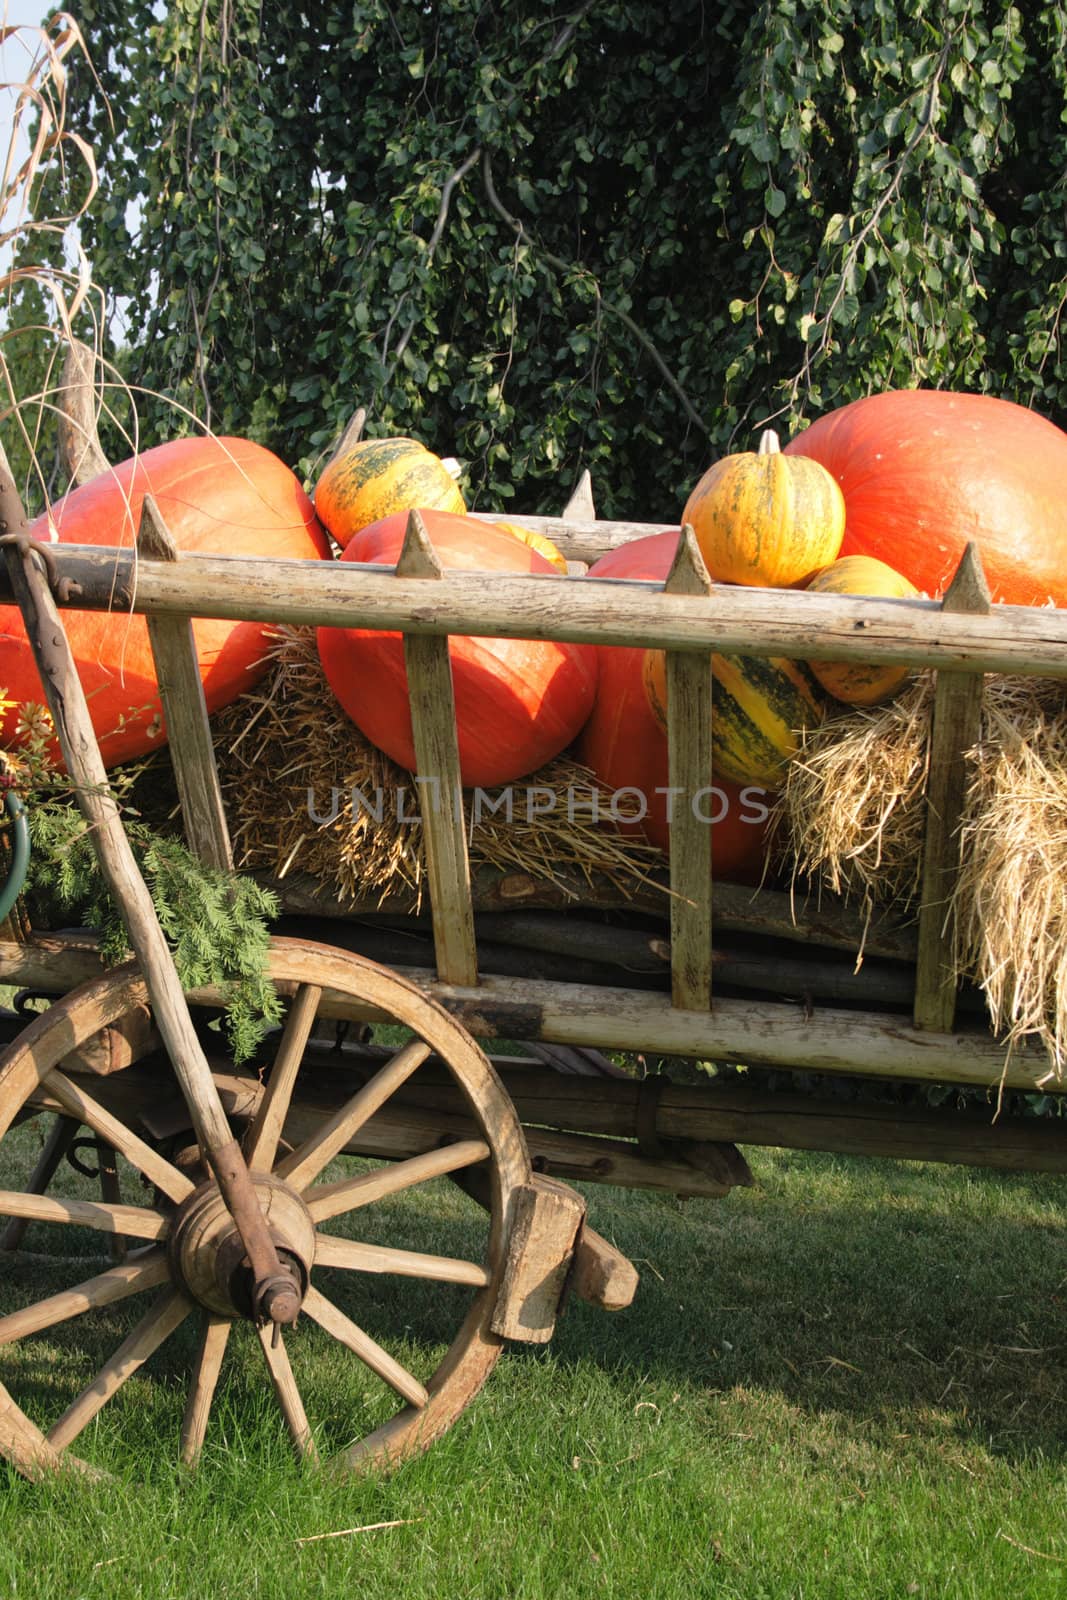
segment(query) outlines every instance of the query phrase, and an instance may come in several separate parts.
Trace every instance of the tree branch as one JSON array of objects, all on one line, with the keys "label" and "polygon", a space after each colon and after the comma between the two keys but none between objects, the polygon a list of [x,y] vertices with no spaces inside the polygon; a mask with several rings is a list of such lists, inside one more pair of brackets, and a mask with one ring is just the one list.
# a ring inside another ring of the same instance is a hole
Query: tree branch
[{"label": "tree branch", "polygon": [[[680,402],[689,418],[705,437],[710,437],[710,430],[654,344],[629,314],[604,297],[595,278],[590,274],[596,290],[598,302],[603,311],[618,319],[649,356],[665,381]],[[530,235],[522,222],[508,211],[498,196],[493,179],[489,154],[482,152],[482,172],[486,195],[492,208],[514,231],[517,239],[539,255],[542,260],[563,276],[580,269],[580,264],[567,262],[546,249]]]}]

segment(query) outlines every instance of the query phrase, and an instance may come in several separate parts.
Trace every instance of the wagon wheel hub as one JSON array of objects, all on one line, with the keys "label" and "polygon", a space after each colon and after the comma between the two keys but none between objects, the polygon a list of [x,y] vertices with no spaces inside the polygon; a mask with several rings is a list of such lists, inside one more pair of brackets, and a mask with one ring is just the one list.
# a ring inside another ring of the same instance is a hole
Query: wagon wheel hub
[{"label": "wagon wheel hub", "polygon": [[284,1277],[265,1286],[256,1286],[239,1232],[216,1181],[205,1182],[178,1207],[170,1237],[170,1255],[176,1278],[191,1297],[216,1315],[256,1321],[269,1320],[269,1312],[256,1288],[292,1293],[294,1284],[301,1302],[307,1290],[315,1249],[315,1227],[307,1208],[294,1190],[273,1175],[258,1172],[251,1177],[282,1265]]}]

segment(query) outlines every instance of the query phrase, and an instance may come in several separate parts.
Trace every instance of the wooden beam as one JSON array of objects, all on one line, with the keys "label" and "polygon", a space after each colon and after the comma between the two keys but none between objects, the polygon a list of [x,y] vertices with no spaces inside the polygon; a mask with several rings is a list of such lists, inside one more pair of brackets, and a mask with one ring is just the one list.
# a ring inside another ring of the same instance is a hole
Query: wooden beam
[{"label": "wooden beam", "polygon": [[[476,985],[478,975],[470,876],[451,663],[447,638],[405,635],[404,648],[422,822],[438,975],[442,981]],[[397,579],[410,578],[435,587],[444,574],[418,510],[410,512],[405,539],[396,569]]]},{"label": "wooden beam", "polygon": [[[980,736],[983,683],[982,674],[942,670],[937,673],[925,798],[925,829],[918,928],[918,949],[913,1017],[915,1027],[946,1032],[953,1027],[957,989],[954,967],[954,922],[951,903],[959,871],[961,843],[959,831],[968,777],[966,755]],[[976,542],[969,542],[941,606],[944,612],[985,617],[991,612],[991,601]]]},{"label": "wooden beam", "polygon": [[[192,851],[205,863],[223,871],[233,871],[233,858],[191,620],[175,616],[150,616],[147,624],[187,841]],[[178,561],[178,549],[152,495],[145,494],[137,537],[138,550],[148,558],[170,562]]]},{"label": "wooden beam", "polygon": [[[425,579],[397,576],[393,568],[324,561],[262,561],[253,558],[183,554],[175,564],[138,558],[129,551],[64,545],[48,547],[58,575],[76,581],[81,591],[67,593],[64,603],[91,610],[124,608],[149,614],[178,614],[344,627],[365,627],[439,636],[451,633],[488,637],[519,637],[700,652],[712,650],[798,659],[848,660],[1067,678],[1067,611],[1061,608],[996,605],[988,616],[946,613],[938,603],[919,599],[892,600],[716,584],[710,596],[665,595],[661,583],[590,578],[578,581],[553,574],[494,574],[491,585],[478,573],[447,571],[428,594]],[[10,574],[0,574],[0,599],[11,598]]]},{"label": "wooden beam", "polygon": [[[712,841],[710,824],[702,818],[698,797],[706,794],[712,783],[712,687],[711,654],[666,653],[669,782],[673,804],[670,815],[671,967],[673,1005],[684,1010],[707,1011],[711,1004],[712,972]],[[691,526],[685,526],[664,589],[665,594],[707,597],[713,588]]]}]

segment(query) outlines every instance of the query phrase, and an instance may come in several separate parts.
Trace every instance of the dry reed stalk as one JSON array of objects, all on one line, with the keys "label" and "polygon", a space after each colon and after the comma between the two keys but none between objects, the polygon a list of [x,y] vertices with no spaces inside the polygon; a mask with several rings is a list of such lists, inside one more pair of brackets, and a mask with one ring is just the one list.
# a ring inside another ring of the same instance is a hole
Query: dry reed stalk
[{"label": "dry reed stalk", "polygon": [[[258,686],[213,719],[217,755],[238,866],[266,870],[279,879],[296,868],[332,887],[340,903],[408,888],[421,898],[425,885],[425,864],[413,777],[364,739],[333,697],[318,660],[313,629],[278,628],[269,652],[271,670]],[[540,881],[556,883],[567,868],[622,884],[663,864],[661,852],[640,840],[600,827],[593,819],[592,795],[598,795],[602,815],[608,800],[587,768],[560,756],[514,790],[516,799],[535,788],[551,791],[553,804],[540,812],[515,803],[510,820],[479,805],[477,818],[467,798],[468,840],[472,865],[519,870]],[[487,791],[490,804],[503,792]]]}]

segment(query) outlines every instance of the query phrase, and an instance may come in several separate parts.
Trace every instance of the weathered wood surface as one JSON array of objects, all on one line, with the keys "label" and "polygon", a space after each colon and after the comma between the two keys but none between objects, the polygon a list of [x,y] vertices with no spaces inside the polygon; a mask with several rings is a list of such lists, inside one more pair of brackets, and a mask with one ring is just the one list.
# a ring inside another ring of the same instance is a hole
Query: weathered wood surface
[{"label": "weathered wood surface", "polygon": [[[591,504],[573,503],[583,483],[580,479],[574,495],[559,516],[521,515],[522,526],[551,538],[567,559],[591,563],[610,551],[632,540],[665,532],[679,532],[679,523],[668,524],[597,520],[590,514]],[[471,512],[472,516],[485,521],[495,521],[497,513]]]},{"label": "weathered wood surface", "polygon": [[[982,1027],[966,1027],[945,1035],[915,1029],[903,1019],[827,1008],[722,997],[710,1016],[673,1010],[666,995],[612,987],[493,977],[483,978],[479,988],[443,985],[427,969],[398,967],[398,971],[439,1000],[478,1038],[544,1039],[562,1044],[660,1053],[805,1070],[959,1083],[1056,1092],[1067,1087],[1050,1080],[1048,1056],[1039,1047],[1021,1046],[1009,1053]],[[70,986],[70,957],[54,948],[0,947],[0,965],[11,981]],[[370,1006],[326,990],[321,1014],[361,1021],[389,1020]],[[220,1004],[219,991],[201,990],[194,997],[199,1004]],[[100,972],[98,958],[83,950],[78,962],[86,962],[89,975]]]},{"label": "weathered wood surface", "polygon": [[97,393],[97,357],[92,349],[80,341],[71,341],[60,382],[56,415],[59,450],[75,484],[79,486],[108,470],[110,465],[101,447],[98,432],[98,416],[101,403]]},{"label": "weathered wood surface", "polygon": [[[918,932],[918,949],[913,1019],[916,1027],[945,1031],[952,1028],[956,1010],[957,982],[953,961],[955,939],[952,900],[959,872],[961,848],[959,831],[968,778],[966,755],[980,736],[983,683],[982,674],[939,671],[936,680],[925,798],[925,824]],[[992,604],[975,541],[969,543],[941,606],[945,612],[988,616]]]},{"label": "weathered wood surface", "polygon": [[544,1343],[550,1341],[586,1208],[583,1198],[566,1186],[535,1175],[530,1184],[519,1189],[514,1196],[504,1269],[491,1323],[492,1330],[504,1338],[531,1343]]},{"label": "weathered wood surface", "polygon": [[[187,842],[199,859],[223,872],[233,870],[232,853],[191,620],[173,616],[154,616],[146,619]],[[163,561],[177,561],[179,552],[152,495],[145,495],[137,538],[138,551],[144,556]]]},{"label": "weathered wood surface", "polygon": [[[444,981],[477,984],[478,971],[451,662],[448,641],[440,637],[406,635],[404,653],[417,771],[415,781],[418,788],[438,976]],[[418,511],[411,511],[396,572],[398,580],[415,579],[433,590],[442,579],[443,570]]]},{"label": "weathered wood surface", "polygon": [[[478,573],[447,571],[428,597],[424,579],[397,577],[393,568],[320,561],[261,561],[253,558],[183,554],[176,563],[137,559],[132,553],[71,545],[52,548],[59,573],[79,583],[78,607],[406,631],[411,633],[522,637],[703,652],[713,650],[806,659],[900,662],[915,666],[1067,677],[1067,610],[995,605],[989,617],[947,613],[935,602],[917,599],[894,600],[717,585],[708,597],[663,594],[663,584],[593,578],[577,581],[552,574],[494,574],[491,585]],[[6,584],[0,600],[12,595]]]},{"label": "weathered wood surface", "polygon": [[[712,977],[712,829],[698,813],[694,801],[712,785],[712,688],[711,653],[687,654],[671,651],[666,657],[668,780],[675,802],[671,824],[670,874],[671,970],[673,1004],[683,1010],[706,1011],[711,1005]],[[664,589],[665,594],[707,598],[713,587],[691,527],[685,526]]]},{"label": "weathered wood surface", "polygon": [[[713,901],[713,928],[799,942],[813,946],[905,962],[915,960],[917,934],[914,926],[883,911],[874,912],[868,925],[862,914],[827,892],[817,900],[772,889],[754,889],[717,881]],[[594,877],[591,882],[572,870],[561,868],[551,883],[520,872],[478,867],[472,873],[472,894],[476,913],[486,913],[567,908],[641,911],[668,917],[667,874],[660,868],[646,881],[633,877],[614,882]],[[285,913],[346,920],[380,913],[401,915],[413,926],[417,921],[417,898],[407,888],[392,895],[342,903],[321,882],[301,873],[278,881],[258,872],[255,876],[277,890]],[[496,918],[483,919],[486,935],[492,939]]]}]

